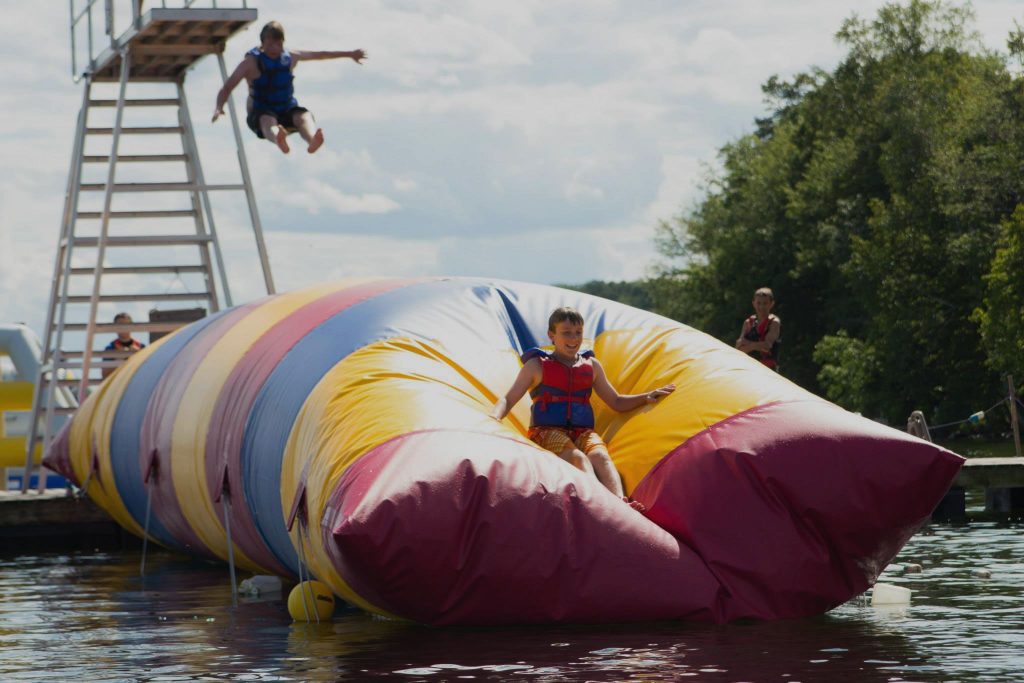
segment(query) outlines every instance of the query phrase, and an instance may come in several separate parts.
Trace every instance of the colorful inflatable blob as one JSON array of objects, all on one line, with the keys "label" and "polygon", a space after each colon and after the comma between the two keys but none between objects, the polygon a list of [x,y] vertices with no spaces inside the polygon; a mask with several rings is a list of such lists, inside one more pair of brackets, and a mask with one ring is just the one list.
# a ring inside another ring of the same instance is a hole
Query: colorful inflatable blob
[{"label": "colorful inflatable blob", "polygon": [[[644,620],[678,618],[721,622],[741,618],[775,619],[821,613],[865,591],[941,500],[963,459],[934,445],[851,414],[801,389],[728,345],[669,319],[591,296],[552,287],[485,279],[346,280],[275,296],[208,316],[138,353],[86,401],[47,453],[46,463],[79,484],[124,527],[172,549],[226,560],[229,528],[236,563],[255,572],[299,577],[301,564],[347,602],[380,614],[439,624]],[[585,332],[612,383],[621,393],[639,393],[673,382],[678,390],[658,403],[627,413],[614,413],[594,398],[597,429],[608,444],[627,491],[649,509],[638,514],[597,481],[526,439],[530,401],[525,398],[501,424],[487,414],[517,375],[522,351],[547,344],[547,316],[561,305],[575,306],[586,318]]]}]

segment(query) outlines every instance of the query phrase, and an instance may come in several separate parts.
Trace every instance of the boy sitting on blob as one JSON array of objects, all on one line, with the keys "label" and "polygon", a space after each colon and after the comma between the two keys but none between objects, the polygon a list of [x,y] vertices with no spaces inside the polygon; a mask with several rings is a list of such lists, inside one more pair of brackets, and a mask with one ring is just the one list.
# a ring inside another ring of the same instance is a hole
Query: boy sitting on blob
[{"label": "boy sitting on blob", "polygon": [[609,382],[601,365],[591,350],[580,352],[583,336],[583,316],[572,307],[560,307],[549,316],[548,336],[554,346],[554,351],[549,353],[537,348],[531,349],[522,356],[524,364],[507,394],[496,402],[490,414],[496,420],[502,420],[529,389],[533,401],[528,438],[581,470],[595,475],[606,488],[641,512],[646,508],[637,501],[630,501],[624,494],[620,479],[602,439],[594,430],[595,423],[590,397],[593,390],[613,411],[624,412],[657,401],[675,390],[675,386],[670,384],[647,393],[628,395],[619,394]]}]

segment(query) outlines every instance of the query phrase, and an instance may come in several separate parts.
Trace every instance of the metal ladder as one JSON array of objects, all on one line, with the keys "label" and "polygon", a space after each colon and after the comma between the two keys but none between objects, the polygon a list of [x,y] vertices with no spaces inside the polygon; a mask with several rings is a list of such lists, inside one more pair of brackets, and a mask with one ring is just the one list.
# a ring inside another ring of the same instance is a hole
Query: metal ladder
[{"label": "metal ladder", "polygon": [[[29,491],[31,474],[38,473],[38,491],[45,490],[45,472],[36,462],[36,451],[45,452],[58,428],[109,372],[123,364],[132,352],[95,349],[97,335],[127,332],[168,333],[187,323],[178,321],[113,323],[110,315],[100,318],[101,308],[197,300],[211,313],[233,304],[209,194],[218,191],[239,191],[245,194],[267,294],[273,294],[274,286],[234,104],[229,98],[229,113],[234,131],[241,183],[209,184],[205,181],[184,87],[187,64],[215,50],[191,44],[181,46],[184,68],[177,68],[171,78],[153,78],[146,65],[133,66],[133,55],[166,57],[177,52],[173,44],[154,49],[152,43],[136,46],[147,25],[156,36],[169,33],[159,22],[188,22],[191,10],[154,10],[141,17],[135,3],[133,26],[119,41],[111,37],[111,47],[82,74],[85,85],[73,146],[44,334],[43,356],[34,391],[22,492]],[[152,111],[177,109],[175,125],[126,125],[126,111]],[[122,143],[129,135],[178,144],[171,150],[121,153]],[[110,83],[111,63],[119,67],[116,98],[97,98],[95,77],[104,70]],[[170,175],[169,167],[177,167],[174,178],[123,183],[121,176],[136,177],[150,164],[151,176]],[[166,97],[128,97],[129,88],[174,88]],[[114,110],[111,126],[90,125],[90,113],[95,110]],[[86,167],[106,166],[105,182],[85,182]],[[103,154],[87,153],[88,140],[111,140]],[[222,79],[227,80],[222,39],[216,52]],[[187,289],[183,292],[160,291],[169,278]],[[114,208],[116,203],[148,197],[146,205]],[[217,21],[216,16],[196,10],[202,21]],[[101,206],[87,207],[89,197],[102,197]],[[117,253],[124,249],[130,257],[117,261]],[[111,229],[113,225],[128,225],[128,230]],[[198,291],[188,291],[187,282],[192,282]]]}]

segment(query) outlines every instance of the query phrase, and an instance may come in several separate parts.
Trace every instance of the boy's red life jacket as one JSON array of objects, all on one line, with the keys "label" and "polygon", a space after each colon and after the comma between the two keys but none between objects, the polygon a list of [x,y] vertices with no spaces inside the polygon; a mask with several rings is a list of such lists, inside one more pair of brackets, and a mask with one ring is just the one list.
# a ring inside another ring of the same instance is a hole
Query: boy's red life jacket
[{"label": "boy's red life jacket", "polygon": [[108,344],[105,350],[110,350],[117,351],[124,350],[137,351],[145,347],[145,345],[133,338],[126,342],[121,340],[120,338],[116,338]]},{"label": "boy's red life jacket", "polygon": [[[759,342],[765,339],[772,320],[770,316],[758,323],[755,315],[751,315],[748,319],[750,325],[749,329],[744,338],[751,341]],[[780,339],[776,339],[769,351],[755,351],[747,354],[754,357],[769,368],[775,369],[777,366]]]},{"label": "boy's red life jacket", "polygon": [[524,363],[535,357],[540,358],[542,373],[541,382],[529,392],[533,401],[531,412],[531,427],[556,427],[574,429],[594,427],[594,415],[590,400],[593,385],[594,371],[592,360],[594,353],[590,350],[578,354],[576,361],[571,367],[554,358],[553,354],[534,347],[521,356]]}]

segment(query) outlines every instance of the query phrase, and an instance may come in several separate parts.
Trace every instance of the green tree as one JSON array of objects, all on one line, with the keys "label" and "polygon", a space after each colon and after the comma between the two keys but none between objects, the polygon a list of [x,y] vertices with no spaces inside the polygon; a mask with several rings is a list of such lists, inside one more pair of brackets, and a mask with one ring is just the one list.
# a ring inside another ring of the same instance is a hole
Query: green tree
[{"label": "green tree", "polygon": [[616,301],[638,308],[646,310],[652,310],[653,300],[650,287],[646,281],[617,281],[619,282],[594,280],[580,285],[557,285],[559,286]]},{"label": "green tree", "polygon": [[[783,334],[782,372],[795,381],[855,409],[870,410],[899,424],[914,409],[923,409],[931,419],[947,420],[967,415],[999,392],[999,381],[987,360],[978,325],[970,317],[986,292],[982,277],[991,266],[1000,225],[1024,197],[1024,96],[1007,67],[1008,56],[985,50],[971,29],[972,10],[938,1],[916,0],[882,7],[874,19],[848,18],[835,35],[848,53],[832,72],[814,69],[787,82],[773,76],[762,88],[771,114],[756,121],[756,131],[721,148],[719,170],[708,173],[700,205],[659,225],[658,248],[665,261],[652,288],[655,308],[731,342],[748,312],[752,290],[765,284],[775,290]],[[1007,42],[1011,50],[1024,43],[1019,30]],[[860,366],[850,359],[861,352],[871,358]]]},{"label": "green tree", "polygon": [[1024,205],[1020,205],[1009,219],[1003,221],[997,250],[991,264],[991,269],[985,277],[986,292],[983,305],[975,310],[973,318],[979,324],[982,338],[987,352],[988,366],[999,375],[1012,374],[1019,385],[1024,379]]}]

